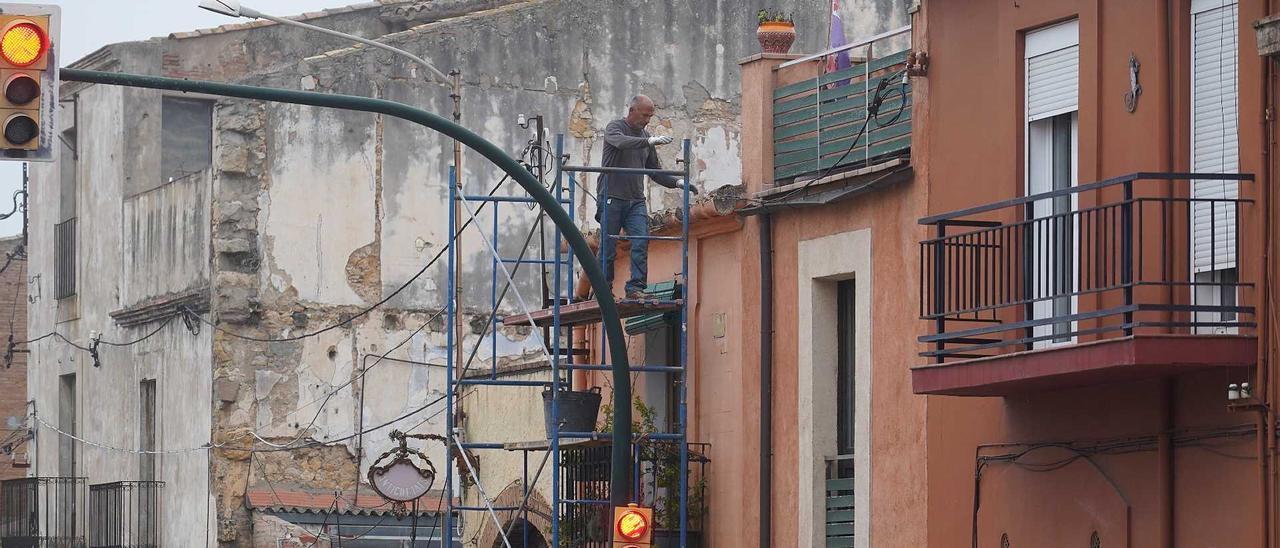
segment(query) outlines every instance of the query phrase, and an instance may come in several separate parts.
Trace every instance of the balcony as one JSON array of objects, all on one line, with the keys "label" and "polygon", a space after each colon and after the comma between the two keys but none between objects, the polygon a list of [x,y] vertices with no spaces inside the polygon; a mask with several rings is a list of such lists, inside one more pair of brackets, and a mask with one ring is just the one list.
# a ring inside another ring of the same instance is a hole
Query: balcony
[{"label": "balcony", "polygon": [[29,548],[51,546],[74,548],[86,546],[85,537],[85,479],[66,477],[35,477],[0,481],[0,548]]},{"label": "balcony", "polygon": [[120,481],[110,483],[90,485],[89,490],[89,547],[94,548],[141,548],[160,546],[161,495],[165,482],[155,481]]},{"label": "balcony", "polygon": [[774,88],[773,93],[773,140],[775,184],[782,186],[798,180],[869,166],[909,154],[911,139],[911,93],[906,71],[911,27],[907,26],[818,54],[793,60],[778,66],[779,77],[787,81],[796,76],[785,72],[821,69],[823,73]]},{"label": "balcony", "polygon": [[912,94],[910,77],[921,69],[912,62],[910,25],[811,55],[759,54],[742,60],[742,166],[745,187],[754,202],[739,211],[750,216],[775,210],[827,205],[876,189],[909,180],[912,176],[909,159],[912,137]]},{"label": "balcony", "polygon": [[[920,242],[920,317],[932,323],[932,331],[918,339],[930,348],[920,354],[932,363],[912,368],[913,390],[918,394],[996,396],[1174,374],[1194,369],[1253,366],[1255,353],[1253,286],[1236,273],[1251,272],[1238,263],[1243,220],[1252,201],[1238,198],[1238,187],[1252,181],[1252,175],[1139,173],[1033,195],[922,219],[919,223],[931,227],[932,237]],[[1248,262],[1256,254],[1240,254]]]}]

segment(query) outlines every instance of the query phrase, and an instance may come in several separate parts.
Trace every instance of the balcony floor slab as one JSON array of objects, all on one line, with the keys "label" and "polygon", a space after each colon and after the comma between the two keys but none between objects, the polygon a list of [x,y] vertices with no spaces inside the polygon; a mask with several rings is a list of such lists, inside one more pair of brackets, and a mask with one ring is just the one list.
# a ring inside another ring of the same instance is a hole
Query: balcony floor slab
[{"label": "balcony floor slab", "polygon": [[912,385],[914,394],[966,396],[1000,396],[1154,378],[1213,368],[1251,368],[1256,364],[1257,338],[1249,335],[1136,335],[1127,337],[1068,345],[946,363],[916,366],[911,369]]}]

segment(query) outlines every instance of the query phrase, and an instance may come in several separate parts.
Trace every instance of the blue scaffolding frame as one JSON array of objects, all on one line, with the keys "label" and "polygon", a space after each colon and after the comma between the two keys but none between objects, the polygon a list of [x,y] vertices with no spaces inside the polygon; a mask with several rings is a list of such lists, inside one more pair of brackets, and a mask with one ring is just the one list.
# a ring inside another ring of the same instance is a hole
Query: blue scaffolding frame
[{"label": "blue scaffolding frame", "polygon": [[[483,378],[459,378],[455,344],[462,344],[454,331],[460,311],[456,309],[458,282],[455,275],[458,258],[456,243],[462,238],[450,238],[448,254],[447,345],[449,350],[447,362],[446,429],[451,440],[455,440],[455,396],[462,387],[507,386],[540,387],[551,390],[551,424],[560,424],[560,398],[563,386],[575,370],[608,370],[609,364],[575,364],[572,338],[564,336],[564,329],[571,326],[561,316],[567,303],[573,302],[575,255],[561,252],[564,237],[557,226],[553,236],[554,258],[491,257],[490,300],[495,312],[499,306],[499,269],[507,265],[535,265],[553,270],[549,308],[541,312],[550,319],[537,325],[531,316],[524,325],[550,327],[549,336],[544,339],[550,357],[551,375],[550,381],[508,380],[497,378],[497,332],[503,321],[496,312],[492,315],[489,375]],[[688,532],[689,455],[687,433],[687,359],[688,245],[692,151],[691,140],[682,140],[681,169],[663,170],[564,165],[564,134],[555,137],[553,191],[556,201],[566,206],[570,217],[575,218],[577,173],[620,173],[674,176],[684,183],[680,210],[681,228],[679,236],[609,236],[601,219],[600,242],[602,251],[608,238],[680,244],[679,296],[678,300],[622,299],[618,306],[629,305],[630,315],[678,310],[678,342],[677,365],[647,364],[629,367],[630,372],[672,374],[677,376],[678,393],[676,431],[650,434],[645,438],[677,442],[679,453],[679,546],[686,547]],[[564,499],[561,477],[562,454],[561,440],[608,439],[610,434],[598,432],[564,432],[549,438],[544,445],[520,440],[461,443],[461,450],[502,450],[523,452],[523,493],[525,502],[534,488],[529,478],[529,452],[549,451],[552,468],[551,546],[560,546],[560,517],[571,505],[610,506],[610,500]],[[450,205],[459,200],[492,205],[491,248],[499,251],[500,204],[536,204],[531,196],[502,196],[474,195],[459,192],[455,167],[449,167]],[[453,526],[454,512],[520,511],[527,524],[527,504],[511,507],[454,505],[453,458],[445,458],[445,497],[450,510],[444,513],[446,531]],[[460,224],[455,207],[449,207],[449,234],[456,234]],[[641,474],[636,472],[632,479],[633,499],[640,490]],[[602,334],[599,355],[608,360],[607,342]],[[633,440],[630,450],[638,463],[637,444]],[[596,254],[603,268],[603,251]],[[577,324],[599,321],[598,315],[594,320],[573,322]],[[527,544],[528,528],[521,528]],[[567,350],[561,341],[570,340]]]}]

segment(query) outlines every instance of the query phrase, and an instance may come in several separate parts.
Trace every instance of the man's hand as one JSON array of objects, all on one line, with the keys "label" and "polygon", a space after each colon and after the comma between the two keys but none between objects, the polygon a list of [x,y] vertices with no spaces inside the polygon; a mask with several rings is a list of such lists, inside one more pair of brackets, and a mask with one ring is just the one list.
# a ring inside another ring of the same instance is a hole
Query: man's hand
[{"label": "man's hand", "polygon": [[668,136],[652,136],[648,138],[648,143],[651,145],[663,145],[668,144],[672,142],[672,138]]}]

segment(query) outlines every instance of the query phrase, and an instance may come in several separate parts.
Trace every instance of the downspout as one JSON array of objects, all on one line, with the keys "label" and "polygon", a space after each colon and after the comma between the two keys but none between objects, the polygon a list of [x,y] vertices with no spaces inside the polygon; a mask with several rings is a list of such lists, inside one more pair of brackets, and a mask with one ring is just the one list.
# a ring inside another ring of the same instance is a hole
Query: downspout
[{"label": "downspout", "polygon": [[759,547],[768,548],[771,542],[772,428],[772,371],[773,333],[773,272],[772,255],[773,251],[771,213],[765,212],[758,216],[760,264],[761,277],[760,284],[760,438],[759,501]]},{"label": "downspout", "polygon": [[1173,425],[1174,385],[1173,379],[1165,378],[1160,381],[1160,422],[1157,440],[1157,479],[1158,483],[1157,494],[1159,505],[1159,539],[1157,545],[1163,548],[1174,548],[1174,503],[1173,499],[1174,471],[1174,462],[1172,433]]},{"label": "downspout", "polygon": [[[1256,319],[1261,334],[1256,369],[1255,385],[1262,401],[1258,409],[1258,436],[1259,492],[1261,515],[1261,537],[1263,546],[1276,547],[1272,522],[1273,490],[1272,475],[1274,471],[1272,457],[1275,453],[1275,416],[1270,410],[1270,402],[1276,401],[1268,368],[1272,347],[1271,338],[1266,334],[1275,330],[1269,312]],[[1260,86],[1261,136],[1262,140],[1260,150],[1261,160],[1258,193],[1263,206],[1262,265],[1256,310],[1269,311],[1271,271],[1272,223],[1272,198],[1270,190],[1272,130],[1271,123],[1274,115],[1271,104],[1273,68],[1272,61],[1266,56],[1260,56],[1261,81]],[[1269,16],[1271,12],[1271,0],[1263,0],[1263,16]]]},{"label": "downspout", "polygon": [[[1160,419],[1157,444],[1157,488],[1159,536],[1157,545],[1163,548],[1174,548],[1174,460],[1172,441],[1174,394],[1174,381],[1167,378],[1160,381]],[[1166,126],[1165,139],[1164,167],[1167,172],[1175,172],[1175,130],[1178,123],[1177,108],[1174,102],[1176,83],[1174,34],[1173,29],[1175,20],[1170,0],[1160,0],[1160,6],[1164,16],[1164,24],[1160,26],[1165,49],[1165,86],[1164,101]],[[1174,302],[1170,293],[1168,302]]]}]

